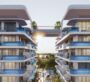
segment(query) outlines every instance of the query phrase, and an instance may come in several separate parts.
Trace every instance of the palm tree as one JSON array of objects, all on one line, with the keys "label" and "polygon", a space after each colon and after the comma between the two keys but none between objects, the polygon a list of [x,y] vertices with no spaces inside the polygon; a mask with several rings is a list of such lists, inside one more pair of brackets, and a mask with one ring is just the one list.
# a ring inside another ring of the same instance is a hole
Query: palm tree
[{"label": "palm tree", "polygon": [[32,27],[35,31],[37,28],[37,23],[34,21],[32,21]]},{"label": "palm tree", "polygon": [[60,21],[56,21],[55,28],[56,29],[60,29],[61,25],[61,22]]}]

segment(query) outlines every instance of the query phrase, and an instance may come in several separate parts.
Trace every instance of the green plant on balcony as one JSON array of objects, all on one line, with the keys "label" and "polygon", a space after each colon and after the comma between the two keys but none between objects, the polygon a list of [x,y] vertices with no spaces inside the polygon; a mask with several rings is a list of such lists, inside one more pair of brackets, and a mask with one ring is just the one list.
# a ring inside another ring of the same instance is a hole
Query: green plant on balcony
[{"label": "green plant on balcony", "polygon": [[61,22],[60,21],[56,21],[55,25],[55,29],[60,29],[61,25]]},{"label": "green plant on balcony", "polygon": [[59,74],[55,75],[55,82],[62,82],[59,75],[57,75]]},{"label": "green plant on balcony", "polygon": [[32,21],[32,25],[31,23],[33,29],[36,30],[37,29],[37,25],[36,21]]}]

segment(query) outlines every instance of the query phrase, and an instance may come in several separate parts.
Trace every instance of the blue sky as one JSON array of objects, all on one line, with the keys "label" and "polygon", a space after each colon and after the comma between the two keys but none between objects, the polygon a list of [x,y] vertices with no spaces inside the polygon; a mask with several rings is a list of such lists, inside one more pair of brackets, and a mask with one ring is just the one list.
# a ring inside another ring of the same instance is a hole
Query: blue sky
[{"label": "blue sky", "polygon": [[[38,25],[43,26],[49,26],[47,25],[53,26],[55,23],[55,21],[60,20],[62,19],[65,14],[67,9],[69,5],[78,4],[90,4],[90,0],[0,0],[0,4],[2,5],[5,4],[9,5],[10,4],[16,4],[20,5],[18,4],[25,5],[28,9],[28,11],[32,19],[37,21]],[[55,52],[55,43],[56,39],[55,37],[53,38],[49,38],[43,37],[45,38],[41,38],[38,42],[38,47],[39,45],[38,50],[38,52],[42,52],[40,53],[45,52],[43,53],[48,52]],[[40,29],[44,29],[46,28],[42,28]]]}]

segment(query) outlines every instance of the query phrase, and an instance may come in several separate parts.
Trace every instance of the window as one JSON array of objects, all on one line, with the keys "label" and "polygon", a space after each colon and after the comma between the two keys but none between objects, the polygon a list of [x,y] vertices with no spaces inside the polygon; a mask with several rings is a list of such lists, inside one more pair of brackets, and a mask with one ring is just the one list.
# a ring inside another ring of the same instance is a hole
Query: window
[{"label": "window", "polygon": [[78,63],[78,68],[83,69],[90,69],[90,63]]},{"label": "window", "polygon": [[10,31],[16,31],[16,22],[5,22],[5,30],[9,32]]}]

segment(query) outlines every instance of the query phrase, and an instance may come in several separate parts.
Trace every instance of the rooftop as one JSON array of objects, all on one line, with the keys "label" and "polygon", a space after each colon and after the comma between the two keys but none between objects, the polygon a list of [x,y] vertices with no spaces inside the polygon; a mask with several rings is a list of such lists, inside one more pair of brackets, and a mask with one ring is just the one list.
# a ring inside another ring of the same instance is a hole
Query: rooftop
[{"label": "rooftop", "polygon": [[90,5],[73,5],[69,6],[69,7],[66,13],[66,14],[63,19],[65,20],[69,20],[73,18],[90,18]]},{"label": "rooftop", "polygon": [[21,18],[25,20],[30,20],[30,18],[27,12],[27,10],[25,6],[23,5],[0,5],[0,18]]}]

